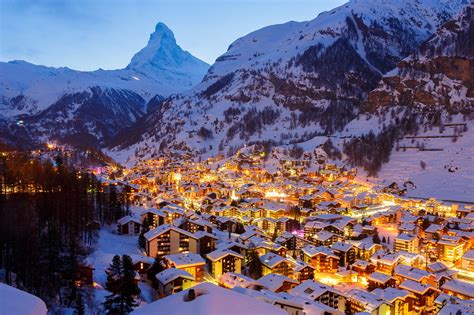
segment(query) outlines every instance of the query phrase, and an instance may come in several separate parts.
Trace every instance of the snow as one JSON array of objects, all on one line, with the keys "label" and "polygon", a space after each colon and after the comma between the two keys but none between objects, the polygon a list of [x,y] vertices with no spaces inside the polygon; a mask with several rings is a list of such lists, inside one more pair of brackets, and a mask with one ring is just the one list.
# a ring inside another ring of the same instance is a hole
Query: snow
[{"label": "snow", "polygon": [[[92,265],[94,269],[94,280],[97,284],[94,289],[95,291],[95,298],[96,304],[101,304],[105,301],[105,297],[110,294],[105,288],[107,280],[107,275],[105,271],[109,266],[112,261],[112,258],[116,255],[129,255],[134,262],[141,260],[149,263],[153,263],[153,258],[147,257],[139,250],[138,243],[138,236],[119,235],[114,232],[115,230],[113,226],[105,226],[99,232],[99,236],[95,251],[90,254],[86,261],[88,263]],[[142,292],[140,297],[147,302],[152,302],[152,297],[151,286],[148,284],[143,282],[139,282],[139,287]]]},{"label": "snow", "polygon": [[156,279],[161,282],[161,283],[166,284],[179,278],[183,278],[191,280],[195,280],[195,279],[191,274],[184,270],[175,268],[169,268],[157,274],[156,275]]},{"label": "snow", "polygon": [[0,314],[11,315],[47,315],[47,309],[45,303],[39,298],[33,295],[26,292],[5,284],[0,283]]},{"label": "snow", "polygon": [[275,315],[286,315],[286,312],[271,305],[231,290],[225,289],[214,285],[210,283],[201,283],[192,288],[196,294],[196,298],[191,301],[186,301],[185,298],[189,290],[183,291],[159,300],[152,303],[136,309],[132,314],[134,315],[147,314],[156,314],[179,315],[185,314],[202,315],[222,314],[231,315],[249,314],[262,315],[272,314]]},{"label": "snow", "polygon": [[114,70],[78,71],[67,68],[55,68],[32,64],[25,61],[0,62],[0,72],[2,76],[0,82],[0,96],[8,99],[20,95],[27,97],[26,106],[11,107],[8,102],[0,102],[0,108],[2,116],[10,118],[21,114],[35,115],[47,108],[65,94],[86,91],[91,87],[96,86],[112,89],[121,89],[133,91],[138,94],[147,101],[156,95],[167,96],[174,93],[181,92],[200,82],[209,66],[204,62],[196,58],[178,46],[172,32],[163,23],[158,23],[154,33],[150,37],[147,46],[134,56],[130,64],[124,69]]}]

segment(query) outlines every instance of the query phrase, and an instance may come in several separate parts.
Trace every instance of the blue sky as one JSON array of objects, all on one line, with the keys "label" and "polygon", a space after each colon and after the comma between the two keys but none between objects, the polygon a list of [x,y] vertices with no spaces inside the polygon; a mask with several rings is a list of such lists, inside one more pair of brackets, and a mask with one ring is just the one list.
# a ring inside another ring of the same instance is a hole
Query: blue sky
[{"label": "blue sky", "polygon": [[59,67],[64,66],[79,70],[114,69],[125,67],[136,52],[146,45],[150,34],[157,22],[164,22],[174,33],[178,43],[184,49],[211,64],[220,55],[226,51],[228,46],[237,38],[268,25],[287,22],[291,20],[302,21],[313,19],[321,12],[329,10],[346,2],[346,0],[112,0],[0,0],[0,61],[22,59],[37,64]]}]

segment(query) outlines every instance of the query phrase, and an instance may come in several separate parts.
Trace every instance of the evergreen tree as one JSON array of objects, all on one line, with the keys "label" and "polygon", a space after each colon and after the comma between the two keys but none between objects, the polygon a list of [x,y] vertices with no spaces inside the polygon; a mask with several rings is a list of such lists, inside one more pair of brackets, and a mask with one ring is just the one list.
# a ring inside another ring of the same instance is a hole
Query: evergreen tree
[{"label": "evergreen tree", "polygon": [[106,288],[112,293],[107,296],[104,305],[107,314],[117,314],[124,315],[130,313],[138,304],[135,297],[141,292],[134,280],[135,276],[134,266],[131,258],[127,255],[120,256],[115,255],[110,266],[107,270],[107,281]]},{"label": "evergreen tree", "polygon": [[138,240],[138,244],[141,249],[145,249],[146,247],[146,238],[144,236],[144,231],[142,230],[139,235]]},{"label": "evergreen tree", "polygon": [[121,292],[123,303],[124,301],[125,306],[124,306],[127,313],[132,311],[134,307],[138,306],[139,304],[136,298],[140,293],[140,288],[139,290],[138,285],[135,281],[135,272],[133,262],[130,256],[126,255],[123,255],[122,258],[123,271],[122,288]]},{"label": "evergreen tree", "polygon": [[382,243],[381,242],[378,232],[376,231],[374,235],[373,236],[373,243],[378,244]]},{"label": "evergreen tree", "polygon": [[152,283],[155,288],[157,285],[155,276],[158,272],[159,273],[164,270],[164,267],[162,262],[162,258],[156,256],[154,262],[147,272],[147,275],[149,279],[152,279]]},{"label": "evergreen tree", "polygon": [[249,254],[249,259],[248,268],[249,276],[254,279],[259,279],[262,275],[263,270],[261,261],[259,256],[255,248],[251,248]]},{"label": "evergreen tree", "polygon": [[76,295],[75,310],[75,315],[84,315],[85,313],[85,307],[82,295],[83,294],[79,293]]}]

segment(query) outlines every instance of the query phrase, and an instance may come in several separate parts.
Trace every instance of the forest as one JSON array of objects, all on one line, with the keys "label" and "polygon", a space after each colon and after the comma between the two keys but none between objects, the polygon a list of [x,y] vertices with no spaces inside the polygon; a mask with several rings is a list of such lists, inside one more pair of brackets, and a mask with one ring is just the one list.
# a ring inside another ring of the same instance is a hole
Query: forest
[{"label": "forest", "polygon": [[105,186],[93,175],[66,166],[59,155],[54,161],[38,159],[25,152],[3,152],[0,158],[0,279],[4,282],[29,292],[43,299],[47,304],[83,310],[85,294],[77,283],[79,268],[84,262],[85,257],[91,252],[101,225],[110,223],[128,212],[128,190],[113,186]]}]

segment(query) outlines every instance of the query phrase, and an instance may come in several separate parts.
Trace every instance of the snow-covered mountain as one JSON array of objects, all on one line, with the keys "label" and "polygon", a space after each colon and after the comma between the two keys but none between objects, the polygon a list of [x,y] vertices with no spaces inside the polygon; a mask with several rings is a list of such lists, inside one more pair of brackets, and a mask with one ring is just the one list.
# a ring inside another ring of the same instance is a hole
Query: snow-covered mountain
[{"label": "snow-covered mountain", "polygon": [[226,53],[219,57],[209,70],[201,83],[189,91],[172,97],[164,102],[142,125],[147,126],[144,134],[138,133],[118,147],[126,152],[134,150],[142,156],[146,156],[163,147],[190,148],[199,150],[201,154],[231,153],[237,148],[249,143],[266,141],[278,145],[305,141],[317,135],[330,134],[343,131],[346,124],[358,115],[360,106],[385,73],[393,69],[398,62],[413,52],[444,22],[460,12],[468,4],[466,0],[353,0],[329,12],[324,12],[312,21],[304,22],[292,22],[267,27],[249,34],[233,42]]},{"label": "snow-covered mountain", "polygon": [[102,143],[117,133],[120,129],[131,125],[146,114],[148,100],[160,98],[189,89],[201,81],[209,66],[178,46],[172,32],[162,23],[158,23],[146,47],[136,54],[126,68],[118,70],[77,71],[66,68],[54,68],[30,64],[24,61],[0,62],[0,116],[1,120],[0,131],[6,140],[22,139],[28,141],[33,141],[45,138],[64,138],[76,135],[80,137],[87,136],[89,144]]},{"label": "snow-covered mountain", "polygon": [[353,164],[366,168],[370,173],[377,169],[379,178],[414,183],[409,192],[416,197],[436,197],[449,200],[474,201],[474,15],[474,2],[457,17],[447,22],[428,40],[422,44],[418,50],[403,60],[379,82],[377,88],[370,92],[363,107],[370,112],[362,118],[351,122],[347,127],[345,143],[338,142]]}]

